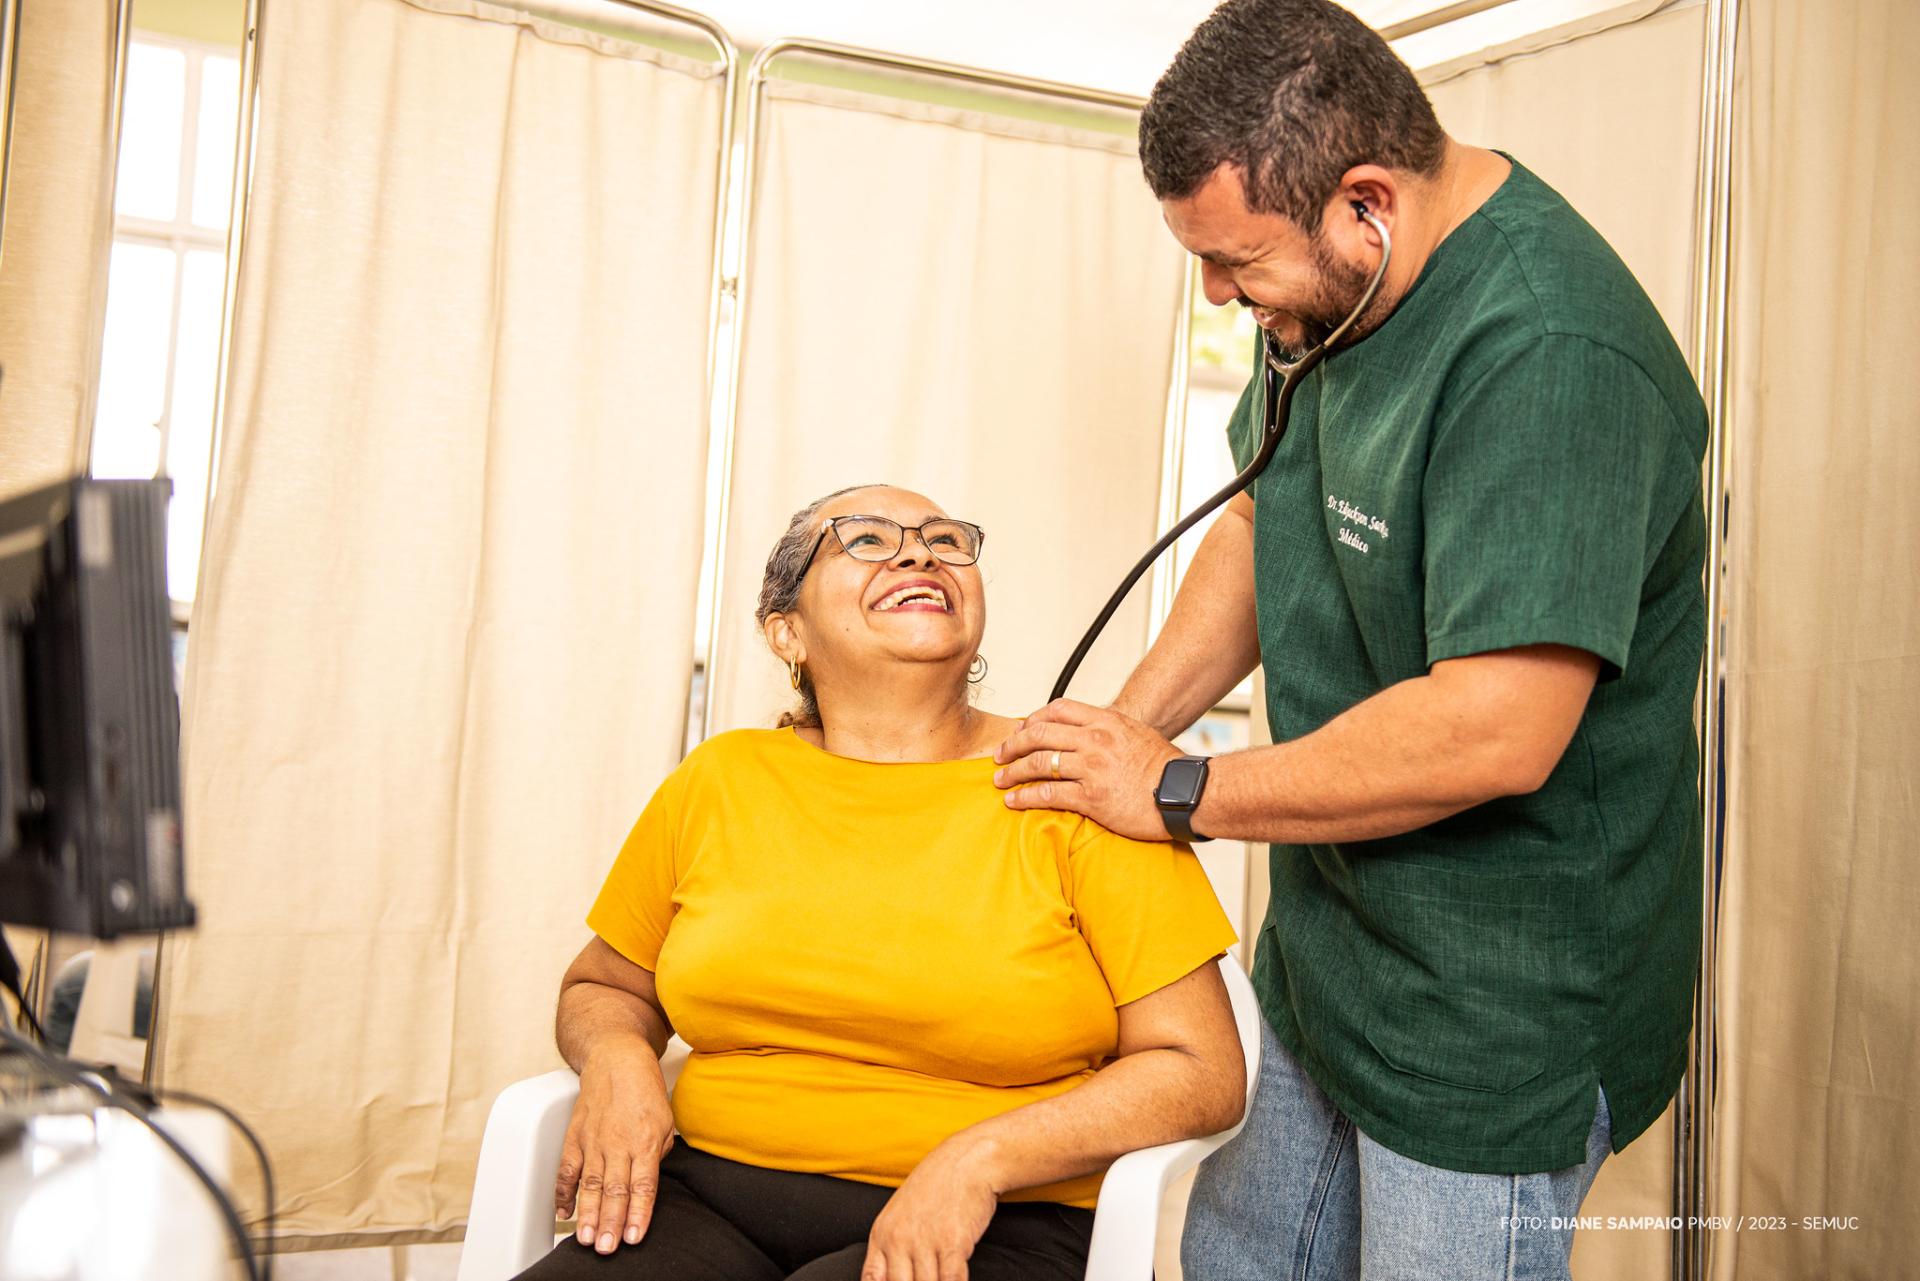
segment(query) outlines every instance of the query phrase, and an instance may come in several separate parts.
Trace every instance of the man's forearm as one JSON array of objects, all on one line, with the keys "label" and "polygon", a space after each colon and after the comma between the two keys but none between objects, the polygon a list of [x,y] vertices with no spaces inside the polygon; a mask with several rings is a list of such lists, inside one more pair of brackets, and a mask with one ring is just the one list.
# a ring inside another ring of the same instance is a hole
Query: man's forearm
[{"label": "man's forearm", "polygon": [[1593,686],[1596,661],[1575,651],[1545,654],[1514,651],[1502,656],[1481,656],[1383,689],[1302,738],[1214,758],[1203,800],[1193,816],[1193,827],[1211,837],[1292,844],[1369,840],[1408,832],[1499,797],[1538,789],[1563,754]]},{"label": "man's forearm", "polygon": [[1130,677],[1113,705],[1116,711],[1151,725],[1166,738],[1174,738],[1215,705],[1255,668],[1260,656],[1255,606],[1252,523],[1236,499],[1209,530],[1183,579],[1172,610],[1154,645]]},{"label": "man's forearm", "polygon": [[663,1019],[640,996],[601,983],[582,982],[571,983],[561,994],[556,1017],[556,1043],[564,1059],[577,1072],[583,1071],[588,1058],[595,1049],[617,1044],[647,1045],[656,1057],[664,1052],[670,1033]]}]

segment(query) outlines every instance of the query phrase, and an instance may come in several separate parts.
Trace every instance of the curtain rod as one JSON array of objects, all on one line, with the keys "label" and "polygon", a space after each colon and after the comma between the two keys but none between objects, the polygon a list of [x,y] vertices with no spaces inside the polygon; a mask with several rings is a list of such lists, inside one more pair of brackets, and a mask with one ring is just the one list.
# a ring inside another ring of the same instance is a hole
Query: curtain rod
[{"label": "curtain rod", "polygon": [[567,26],[578,26],[587,15],[582,10],[608,5],[644,13],[670,22],[696,27],[715,48],[720,63],[729,73],[737,65],[738,45],[719,23],[707,15],[661,0],[517,0],[516,8],[523,13]]},{"label": "curtain rod", "polygon": [[794,53],[809,54],[896,70],[930,75],[1020,92],[1079,101],[1136,112],[1145,107],[1145,99],[1115,91],[1024,76],[984,68],[799,37],[781,37],[760,48],[749,71],[749,93],[756,82],[767,79],[767,65],[777,56]]},{"label": "curtain rod", "polygon": [[1513,2],[1513,0],[1458,0],[1413,18],[1378,29],[1378,34],[1389,42],[1436,28],[1456,20],[1476,15]]}]

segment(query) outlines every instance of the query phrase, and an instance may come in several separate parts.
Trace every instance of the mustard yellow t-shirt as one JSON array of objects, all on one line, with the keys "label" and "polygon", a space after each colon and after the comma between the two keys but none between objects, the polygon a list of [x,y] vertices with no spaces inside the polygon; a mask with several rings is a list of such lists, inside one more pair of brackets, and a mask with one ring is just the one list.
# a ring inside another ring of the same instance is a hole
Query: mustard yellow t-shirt
[{"label": "mustard yellow t-shirt", "polygon": [[[624,957],[654,972],[663,1008],[692,1051],[671,1101],[680,1134],[697,1149],[753,1165],[897,1186],[938,1142],[978,1122],[1084,1082],[1116,1049],[1118,1007],[1154,992],[1219,956],[1236,938],[1195,857],[1183,846],[1130,841],[1073,814],[1006,809],[988,758],[932,763],[870,763],[829,754],[786,729],[732,731],[704,742],[662,784],[628,836],[586,922]],[[1099,1175],[1017,1193],[1011,1198],[1094,1205]]]}]

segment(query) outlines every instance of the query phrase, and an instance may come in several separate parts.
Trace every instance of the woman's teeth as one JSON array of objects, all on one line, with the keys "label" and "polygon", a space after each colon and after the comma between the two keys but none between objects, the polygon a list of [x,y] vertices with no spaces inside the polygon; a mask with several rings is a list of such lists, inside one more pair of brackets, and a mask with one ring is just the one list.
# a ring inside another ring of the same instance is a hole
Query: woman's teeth
[{"label": "woman's teeth", "polygon": [[922,586],[903,588],[882,599],[875,607],[876,611],[883,612],[890,611],[904,604],[915,602],[935,604],[944,611],[948,608],[947,599],[942,590]]}]

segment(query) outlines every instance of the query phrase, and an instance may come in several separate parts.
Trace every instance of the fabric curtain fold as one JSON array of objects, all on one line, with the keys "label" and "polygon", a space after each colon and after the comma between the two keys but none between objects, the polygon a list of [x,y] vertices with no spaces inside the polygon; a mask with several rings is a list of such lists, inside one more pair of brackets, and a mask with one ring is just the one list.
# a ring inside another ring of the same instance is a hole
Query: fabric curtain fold
[{"label": "fabric curtain fold", "polygon": [[110,142],[113,124],[111,81],[117,37],[114,0],[28,3],[20,8],[19,48],[7,50],[16,72],[4,227],[0,229],[0,496],[23,492],[72,475],[95,384],[112,229]]},{"label": "fabric curtain fold", "polygon": [[[886,481],[919,490],[989,531],[982,561],[989,599],[983,707],[1018,716],[1038,706],[1093,613],[1155,535],[1162,449],[1184,263],[1142,179],[1130,137],[811,86],[769,84],[743,317],[744,353],[716,651],[708,660],[713,729],[769,724],[792,701],[786,674],[767,652],[752,617],[767,554],[793,512],[815,497],[852,484]],[[1145,649],[1148,595],[1143,584],[1116,617],[1070,692],[1086,700],[1110,698]]]},{"label": "fabric curtain fold", "polygon": [[1744,0],[1736,68],[1726,674],[1729,790],[1719,957],[1719,1081],[1713,1213],[1780,1221],[1780,1228],[1720,1232],[1713,1243],[1712,1276],[1728,1281],[1887,1277],[1911,1273],[1920,1240],[1920,1043],[1920,957],[1911,941],[1920,903],[1914,832],[1920,827],[1920,600],[1919,414],[1920,296],[1911,283],[1920,272],[1920,169],[1913,131],[1920,103],[1911,63],[1920,50],[1920,9],[1907,0],[1840,0],[1822,5]]},{"label": "fabric curtain fold", "polygon": [[183,725],[186,841],[200,928],[169,941],[163,956],[159,1080],[221,1098],[256,1125],[275,1160],[284,1246],[297,1249],[458,1234],[487,1108],[503,1084],[558,1065],[551,1027],[560,972],[588,936],[582,917],[624,834],[682,747],[702,523],[708,311],[723,80],[707,66],[481,3],[271,2],[264,18],[257,164],[242,257],[228,403],[191,642]]}]

